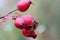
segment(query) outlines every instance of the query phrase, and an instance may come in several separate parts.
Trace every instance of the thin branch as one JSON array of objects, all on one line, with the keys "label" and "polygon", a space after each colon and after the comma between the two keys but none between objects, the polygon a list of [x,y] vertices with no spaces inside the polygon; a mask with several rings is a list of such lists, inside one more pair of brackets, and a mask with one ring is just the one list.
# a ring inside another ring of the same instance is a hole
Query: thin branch
[{"label": "thin branch", "polygon": [[16,9],[12,11],[1,17],[0,18],[1,19],[9,15],[10,14],[12,14],[14,12],[18,10],[19,9]]},{"label": "thin branch", "polygon": [[0,25],[1,25],[7,21],[8,20],[12,19],[12,15],[9,15],[7,16],[1,19],[3,20],[0,21]]},{"label": "thin branch", "polygon": [[12,19],[13,20],[17,20],[15,19],[22,16],[17,12],[16,11],[15,16],[11,15],[10,14],[6,16],[3,18],[2,19],[1,21],[0,19],[0,25],[1,25],[7,21]]}]

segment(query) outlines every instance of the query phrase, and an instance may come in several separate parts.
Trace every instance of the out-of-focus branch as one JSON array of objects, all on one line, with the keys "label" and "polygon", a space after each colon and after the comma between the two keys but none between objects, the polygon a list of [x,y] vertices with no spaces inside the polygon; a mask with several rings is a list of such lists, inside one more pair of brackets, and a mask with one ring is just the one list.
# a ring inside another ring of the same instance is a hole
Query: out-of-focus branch
[{"label": "out-of-focus branch", "polygon": [[12,15],[9,15],[3,18],[2,19],[0,22],[0,25],[11,19],[12,19]]},{"label": "out-of-focus branch", "polygon": [[1,19],[9,15],[10,14],[11,14],[19,9],[16,9],[12,11],[3,16],[0,17],[0,19]]},{"label": "out-of-focus branch", "polygon": [[6,22],[7,21],[12,19],[13,20],[14,20],[19,17],[21,17],[21,16],[17,11],[15,14],[15,16],[14,16],[10,14],[8,15],[1,19],[3,20],[0,20],[0,25]]}]

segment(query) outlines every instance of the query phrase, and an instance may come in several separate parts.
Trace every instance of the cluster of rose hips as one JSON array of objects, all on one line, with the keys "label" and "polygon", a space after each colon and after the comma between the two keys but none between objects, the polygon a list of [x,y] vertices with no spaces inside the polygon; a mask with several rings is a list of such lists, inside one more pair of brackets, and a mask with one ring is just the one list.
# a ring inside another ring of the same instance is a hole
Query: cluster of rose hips
[{"label": "cluster of rose hips", "polygon": [[[26,37],[29,37],[36,38],[37,35],[36,34],[34,30],[35,30],[38,25],[38,21],[37,23],[36,20],[31,16],[27,14],[24,15],[20,17],[16,17],[14,23],[15,27],[19,29],[21,29],[22,34]],[[20,0],[17,5],[17,9],[18,10],[22,12],[28,11],[27,10],[30,6],[32,2],[29,0]],[[8,15],[15,11],[16,11],[16,10],[13,11],[8,13],[7,15],[0,17],[0,19],[3,18]]]},{"label": "cluster of rose hips", "polygon": [[14,25],[17,26],[15,27],[22,30],[22,34],[27,37],[31,37],[36,38],[37,35],[36,34],[34,30],[35,30],[38,25],[38,21],[37,23],[32,16],[25,14],[27,15],[21,16],[23,17],[16,18],[15,23],[14,21]]}]

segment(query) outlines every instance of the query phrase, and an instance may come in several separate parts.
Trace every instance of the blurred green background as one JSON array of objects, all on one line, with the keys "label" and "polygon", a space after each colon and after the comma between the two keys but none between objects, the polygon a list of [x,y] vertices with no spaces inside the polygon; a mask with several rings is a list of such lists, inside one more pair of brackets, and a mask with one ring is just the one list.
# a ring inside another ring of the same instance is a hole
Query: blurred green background
[{"label": "blurred green background", "polygon": [[[18,12],[23,15],[23,14],[28,13],[34,17],[39,23],[39,25],[37,29],[36,28],[36,32],[38,36],[37,35],[37,40],[60,40],[60,0],[31,0],[33,3],[27,11],[23,13],[18,11],[16,12]],[[18,29],[14,27],[14,21],[12,20],[8,20],[8,21],[1,25],[0,26],[0,40],[28,40],[21,34],[21,30]],[[21,0],[0,0],[0,16],[2,16],[15,9],[16,9],[17,2]],[[14,14],[13,13],[13,15],[14,15]],[[31,40],[32,40],[32,39],[31,38]]]}]

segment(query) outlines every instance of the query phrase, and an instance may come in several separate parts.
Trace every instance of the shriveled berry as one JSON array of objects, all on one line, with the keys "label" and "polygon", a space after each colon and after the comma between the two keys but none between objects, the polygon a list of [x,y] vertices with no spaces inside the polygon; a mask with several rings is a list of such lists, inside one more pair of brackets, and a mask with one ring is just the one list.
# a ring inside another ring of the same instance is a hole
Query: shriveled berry
[{"label": "shriveled berry", "polygon": [[31,5],[31,1],[29,0],[20,0],[17,4],[17,9],[22,12],[26,11],[30,6]]}]

